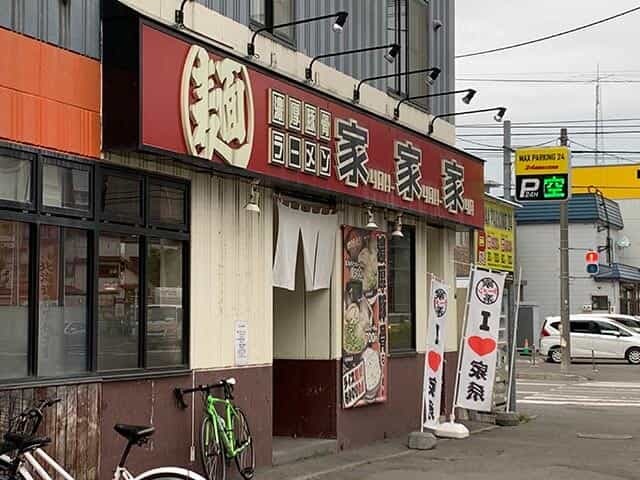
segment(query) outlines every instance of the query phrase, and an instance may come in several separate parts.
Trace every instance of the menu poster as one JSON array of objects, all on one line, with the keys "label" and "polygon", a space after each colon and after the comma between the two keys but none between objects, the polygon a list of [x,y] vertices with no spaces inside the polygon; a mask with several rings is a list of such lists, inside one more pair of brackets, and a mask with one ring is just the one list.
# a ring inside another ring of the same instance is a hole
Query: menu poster
[{"label": "menu poster", "polygon": [[343,323],[342,380],[343,408],[349,408],[387,401],[387,236],[385,232],[375,231],[343,225]]}]

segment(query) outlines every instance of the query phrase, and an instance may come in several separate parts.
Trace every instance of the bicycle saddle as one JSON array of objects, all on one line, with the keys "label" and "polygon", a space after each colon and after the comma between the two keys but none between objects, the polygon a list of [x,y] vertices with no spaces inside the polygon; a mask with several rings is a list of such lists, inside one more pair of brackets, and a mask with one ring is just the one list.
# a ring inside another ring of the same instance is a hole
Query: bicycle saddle
[{"label": "bicycle saddle", "polygon": [[120,424],[116,424],[114,428],[116,432],[125,438],[130,442],[137,443],[151,436],[154,432],[155,428],[151,426],[143,426]]},{"label": "bicycle saddle", "polygon": [[38,437],[21,433],[7,432],[4,436],[5,441],[19,451],[23,452],[39,448],[51,442],[50,437]]}]

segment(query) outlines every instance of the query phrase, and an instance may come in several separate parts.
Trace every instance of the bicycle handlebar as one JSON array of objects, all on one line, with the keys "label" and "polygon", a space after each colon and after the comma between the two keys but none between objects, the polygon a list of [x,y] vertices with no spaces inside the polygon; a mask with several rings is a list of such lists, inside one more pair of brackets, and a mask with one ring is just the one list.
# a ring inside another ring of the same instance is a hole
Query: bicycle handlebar
[{"label": "bicycle handlebar", "polygon": [[224,379],[212,384],[203,384],[193,388],[182,389],[177,386],[174,390],[174,394],[178,407],[185,410],[187,406],[183,396],[188,393],[199,392],[209,395],[211,390],[215,388],[224,388],[225,399],[233,399],[232,393],[234,385],[236,384],[236,380],[233,378]]}]

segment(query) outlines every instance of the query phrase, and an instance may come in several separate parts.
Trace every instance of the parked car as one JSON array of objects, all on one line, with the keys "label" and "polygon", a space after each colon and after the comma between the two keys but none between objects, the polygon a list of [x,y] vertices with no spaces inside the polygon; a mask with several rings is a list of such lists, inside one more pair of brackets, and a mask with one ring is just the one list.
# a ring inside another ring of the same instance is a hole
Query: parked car
[{"label": "parked car", "polygon": [[[570,315],[570,328],[571,358],[589,358],[593,357],[603,359],[625,359],[632,364],[640,364],[640,334],[620,323],[604,316],[585,314],[585,315]],[[541,331],[540,348],[541,354],[548,357],[550,361],[557,363],[561,362],[560,333],[560,317],[546,317]]]},{"label": "parked car", "polygon": [[629,329],[635,332],[640,333],[640,320],[636,317],[630,315],[620,314],[610,314],[595,314],[598,316],[605,317],[615,321],[623,325]]}]

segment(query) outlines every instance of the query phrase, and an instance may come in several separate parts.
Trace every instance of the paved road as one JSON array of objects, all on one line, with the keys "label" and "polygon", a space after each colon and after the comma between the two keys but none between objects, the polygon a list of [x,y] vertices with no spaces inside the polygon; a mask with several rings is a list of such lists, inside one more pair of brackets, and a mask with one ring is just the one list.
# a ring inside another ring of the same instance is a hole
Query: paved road
[{"label": "paved road", "polygon": [[556,405],[592,407],[606,409],[617,407],[640,407],[640,382],[604,381],[576,382],[550,381],[544,380],[518,380],[516,388],[518,405],[525,407],[529,405]]}]

